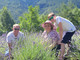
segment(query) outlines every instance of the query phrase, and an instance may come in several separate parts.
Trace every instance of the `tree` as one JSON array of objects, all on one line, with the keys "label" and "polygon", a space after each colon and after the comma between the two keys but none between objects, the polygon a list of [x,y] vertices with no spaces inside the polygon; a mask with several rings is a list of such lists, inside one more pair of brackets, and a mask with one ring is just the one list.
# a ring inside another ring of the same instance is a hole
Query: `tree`
[{"label": "tree", "polygon": [[30,6],[28,8],[28,12],[23,14],[23,16],[19,17],[21,29],[24,29],[29,31],[33,30],[34,31],[38,31],[42,29],[40,25],[42,21],[41,20],[43,19],[40,18],[39,11],[39,7],[37,6],[34,7]]},{"label": "tree", "polygon": [[3,7],[0,20],[1,20],[2,28],[3,26],[4,31],[10,31],[11,30],[14,23],[15,23],[11,16],[6,7]]},{"label": "tree", "polygon": [[80,25],[80,20],[79,22],[80,18],[80,14],[78,13],[80,13],[80,9],[75,6],[71,3],[69,1],[68,5],[62,4],[60,8],[59,10],[58,8],[59,15],[70,20],[72,22],[74,22],[72,23],[76,26]]}]

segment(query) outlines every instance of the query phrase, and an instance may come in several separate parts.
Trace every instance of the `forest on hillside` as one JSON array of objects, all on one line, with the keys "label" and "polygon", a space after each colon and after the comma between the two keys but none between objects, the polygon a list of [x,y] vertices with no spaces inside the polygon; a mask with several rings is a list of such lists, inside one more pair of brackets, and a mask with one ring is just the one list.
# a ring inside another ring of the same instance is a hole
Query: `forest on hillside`
[{"label": "forest on hillside", "polygon": [[53,12],[57,13],[56,8],[59,8],[62,3],[65,3],[67,6],[68,2],[72,2],[73,4],[79,8],[80,8],[80,0],[3,0],[5,1],[1,0],[0,1],[0,9],[4,8],[2,7],[7,7],[8,11],[10,11],[11,14],[14,20],[18,23],[19,22],[18,17],[22,15],[24,12],[28,12],[28,8],[31,4],[34,8],[34,6],[39,6],[40,9],[38,10],[40,11],[39,14],[48,14],[49,12]]},{"label": "forest on hillside", "polygon": [[[28,12],[23,13],[22,16],[17,17],[19,18],[19,23],[18,24],[20,25],[20,29],[23,30],[25,30],[29,32],[32,30],[35,32],[35,31],[39,32],[37,31],[43,30],[41,26],[41,24],[47,20],[48,18],[47,17],[47,13],[46,15],[42,14],[43,15],[39,14],[40,10],[39,12],[39,6],[34,6],[36,7],[30,6],[28,8]],[[54,14],[59,15],[70,20],[72,23],[73,21],[73,23],[76,27],[78,30],[80,26],[80,16],[79,12],[80,14],[80,9],[75,6],[72,4],[67,4],[69,5],[63,4],[62,5],[60,8],[57,8],[57,12],[58,12],[60,13],[56,13]],[[7,7],[5,7],[1,10],[3,11],[0,13],[0,34],[1,34],[7,31],[11,31],[12,30],[12,26],[15,22],[16,23],[8,10]]]},{"label": "forest on hillside", "polygon": [[[70,1],[67,0],[64,0],[65,1],[61,0],[61,1],[58,0],[56,1],[55,2],[51,0],[49,2],[47,2],[48,0],[45,0],[42,2],[42,0],[37,0],[37,1],[35,1],[34,3],[32,3],[34,0],[28,1],[28,0],[24,0],[23,2],[22,0],[17,0],[17,2],[16,2],[16,0],[12,1],[12,0],[6,1],[6,0],[4,0],[4,1],[0,0],[1,2],[0,2],[2,5],[3,6],[3,3],[5,3],[4,5],[7,5],[7,7],[5,6],[0,10],[0,36],[2,33],[5,33],[6,31],[11,31],[12,30],[12,26],[14,23],[17,23],[20,24],[21,27],[21,30],[26,30],[30,32],[32,29],[33,28],[33,31],[39,31],[44,29],[42,29],[41,24],[45,21],[47,20],[47,16],[50,12],[54,12],[56,15],[59,15],[70,20],[71,22],[73,22],[73,23],[75,26],[79,26],[75,28],[79,29],[80,26],[80,14],[79,14],[80,13],[80,8],[79,8],[79,0],[76,0],[76,2],[72,0]],[[22,13],[20,13],[20,11],[18,12],[18,10],[20,10],[20,9],[24,10],[23,12],[21,11]],[[8,5],[6,4],[6,2],[9,4],[11,4],[10,2],[14,3],[12,4],[12,5]],[[16,16],[18,18],[18,20],[15,20],[14,16]],[[25,12],[25,6],[27,6],[27,9],[26,9],[27,11]],[[27,1],[28,2],[28,5],[25,5]],[[57,4],[53,4],[53,3],[51,3],[51,1]],[[15,12],[12,12],[12,10],[15,10]],[[61,2],[62,4],[59,6],[60,3]],[[42,11],[43,9],[45,9],[45,11]],[[41,5],[41,1],[43,5]],[[14,8],[13,8],[13,4],[14,4]],[[21,5],[20,4],[23,4],[24,6]],[[18,6],[18,3],[19,3],[19,6]],[[49,4],[49,5],[46,5],[46,4]],[[8,6],[11,6],[11,7],[8,7]],[[11,11],[9,10],[11,8]],[[57,5],[58,2],[59,4]],[[55,6],[56,8],[54,9]],[[42,11],[43,13],[40,12]],[[2,4],[1,2],[3,2]],[[64,3],[62,3],[63,1]],[[77,1],[78,3],[76,3]],[[44,5],[43,3],[45,3]],[[37,5],[36,7],[35,5]],[[20,7],[20,6],[22,6],[22,7]],[[17,8],[15,9],[15,7]],[[49,9],[51,7],[51,9]],[[75,3],[75,4],[72,4]],[[1,9],[1,6],[0,6]],[[18,22],[15,22],[18,21]],[[72,3],[72,2],[74,2]],[[16,4],[17,3],[17,5]],[[43,6],[41,7],[41,6]],[[59,7],[57,8],[57,7]],[[19,9],[19,8],[21,8]],[[56,10],[54,11],[54,10]],[[66,14],[66,13],[68,13]],[[18,15],[18,14],[20,14]],[[19,16],[19,15],[21,15]],[[72,1],[72,2],[71,1]],[[37,3],[36,2],[37,2]],[[66,3],[67,2],[67,3]],[[25,4],[24,3],[25,3]],[[36,3],[36,4],[35,3]],[[50,4],[49,4],[50,3]],[[66,3],[66,4],[65,3]],[[35,4],[35,5],[34,5]],[[16,6],[15,6],[16,5]],[[52,8],[53,7],[53,8]],[[48,10],[49,9],[49,10]],[[52,10],[52,11],[51,11]],[[47,12],[46,11],[47,11]],[[45,12],[46,12],[46,13]],[[13,13],[14,13],[14,14]],[[16,14],[15,13],[16,13]]]}]

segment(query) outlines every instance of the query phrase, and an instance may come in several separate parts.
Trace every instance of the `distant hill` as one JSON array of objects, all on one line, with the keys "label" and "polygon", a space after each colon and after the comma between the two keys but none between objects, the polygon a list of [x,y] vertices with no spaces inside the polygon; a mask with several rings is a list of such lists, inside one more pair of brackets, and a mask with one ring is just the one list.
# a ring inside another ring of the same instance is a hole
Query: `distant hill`
[{"label": "distant hill", "polygon": [[3,0],[5,1],[1,0],[0,1],[0,9],[2,9],[4,5],[5,6],[6,6],[11,13],[12,16],[17,23],[18,21],[18,16],[21,16],[23,14],[21,13],[27,12],[28,6],[32,5],[33,7],[36,6],[40,6],[40,14],[42,14],[45,13],[43,14],[48,13],[53,11],[56,12],[56,10],[55,9],[59,7],[61,7],[59,6],[63,3],[67,4],[69,1],[73,1],[71,2],[79,8],[80,8],[80,0]]}]

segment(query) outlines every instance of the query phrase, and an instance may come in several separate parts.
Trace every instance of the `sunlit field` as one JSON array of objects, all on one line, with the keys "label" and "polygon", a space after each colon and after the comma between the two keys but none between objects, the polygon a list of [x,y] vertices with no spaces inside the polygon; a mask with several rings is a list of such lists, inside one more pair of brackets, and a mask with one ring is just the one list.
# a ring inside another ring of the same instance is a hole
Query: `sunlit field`
[{"label": "sunlit field", "polygon": [[[41,34],[42,32],[37,33],[29,32],[31,33],[25,32],[24,36],[25,34],[25,39],[23,41],[21,40],[18,41],[16,46],[15,47],[13,51],[13,54],[12,54],[14,58],[13,60],[58,60],[58,57],[55,56],[56,53],[55,48],[52,52],[50,49],[46,50],[44,46],[43,46],[41,42],[42,42],[43,38],[41,38]],[[71,47],[69,51],[69,55],[65,57],[69,58],[66,60],[80,60],[80,31],[77,31],[73,37],[72,38],[72,42]],[[6,42],[5,39],[6,35],[2,35],[4,36],[0,36],[0,60],[5,60],[9,57],[4,57],[5,51],[5,49],[6,51],[8,47]]]}]

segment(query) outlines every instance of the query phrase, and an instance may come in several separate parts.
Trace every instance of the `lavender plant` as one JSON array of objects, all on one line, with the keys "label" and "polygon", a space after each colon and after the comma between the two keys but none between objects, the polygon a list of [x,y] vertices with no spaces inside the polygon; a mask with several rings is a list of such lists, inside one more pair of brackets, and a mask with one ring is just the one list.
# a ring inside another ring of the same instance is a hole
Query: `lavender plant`
[{"label": "lavender plant", "polygon": [[[23,42],[21,43],[24,43],[20,45],[23,47],[18,47],[18,49],[15,49],[15,50],[14,54],[13,54],[15,58],[14,59],[14,60],[18,59],[16,60],[52,60],[57,59],[57,57],[56,59],[54,54],[56,53],[53,53],[53,57],[51,57],[51,51],[49,50],[46,51],[41,43],[42,38],[40,36],[42,35],[38,33],[33,33],[29,34],[27,33],[25,38]],[[53,52],[54,52],[54,51],[53,50]]]},{"label": "lavender plant", "polygon": [[[35,32],[37,33],[32,32],[28,33],[30,32],[25,32],[25,39],[23,41],[21,40],[18,41],[16,46],[14,48],[13,52],[14,60],[58,60],[58,59],[55,55],[55,50],[51,51],[52,50],[45,50],[44,46],[41,44],[41,40],[42,42],[43,38],[41,38],[41,32],[39,33]],[[70,55],[66,57],[69,58],[69,60],[77,60],[78,59],[79,60],[80,58],[80,31],[77,31],[73,37],[72,36],[72,40],[71,44],[72,42],[71,49],[69,54]],[[3,59],[1,60],[4,60],[5,59],[4,54],[5,54],[5,50],[8,48],[7,43],[5,39],[6,35],[4,36],[5,35],[1,36],[0,35],[0,60]],[[3,57],[4,59],[1,58]]]}]

